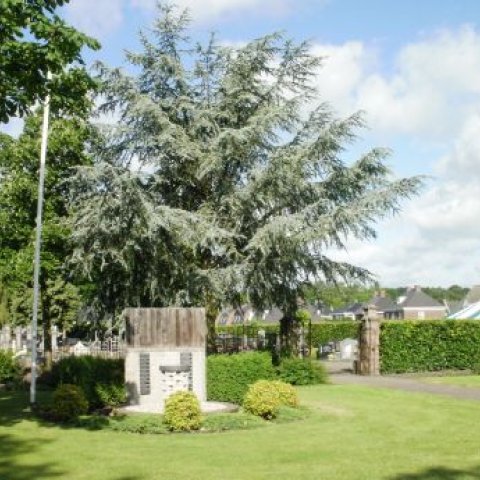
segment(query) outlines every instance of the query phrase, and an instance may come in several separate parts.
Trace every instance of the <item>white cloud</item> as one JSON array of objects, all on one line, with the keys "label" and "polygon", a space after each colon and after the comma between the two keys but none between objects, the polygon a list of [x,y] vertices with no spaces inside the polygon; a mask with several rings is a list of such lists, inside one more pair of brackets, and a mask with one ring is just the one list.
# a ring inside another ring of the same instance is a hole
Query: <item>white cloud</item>
[{"label": "white cloud", "polygon": [[[433,166],[435,177],[428,181],[422,196],[407,203],[401,216],[379,225],[379,240],[370,243],[350,242],[348,252],[339,253],[338,258],[363,266],[378,274],[380,281],[388,285],[422,284],[427,285],[478,284],[480,278],[480,34],[469,25],[456,30],[438,32],[434,35],[403,47],[396,56],[393,70],[386,74],[381,68],[381,57],[378,52],[359,42],[348,42],[342,45],[315,46],[314,53],[330,53],[318,78],[319,91],[343,116],[361,108],[367,111],[372,143],[386,133],[393,139],[399,138],[425,149],[433,140],[440,153]],[[420,150],[417,156],[418,170],[426,171]],[[409,160],[399,151],[396,156],[396,163]]]},{"label": "white cloud", "polygon": [[122,24],[124,20],[124,9],[126,5],[126,0],[82,0],[69,3],[66,7],[66,18],[70,21],[78,28],[82,31],[97,38],[103,38],[118,29]]},{"label": "white cloud", "polygon": [[350,113],[355,107],[354,102],[352,97],[353,93],[364,80],[368,69],[375,59],[374,55],[359,41],[351,41],[341,45],[323,44],[324,45],[317,44],[313,46],[312,53],[323,58],[322,66],[318,73],[316,84],[322,100],[328,100],[339,112],[346,113]]},{"label": "white cloud", "polygon": [[380,60],[378,51],[359,42],[348,42],[339,46],[315,45],[313,52],[330,54],[318,76],[319,93],[334,103],[342,114],[361,109],[367,112],[369,124],[372,129],[395,134],[406,134],[421,138],[438,139],[457,131],[466,115],[471,114],[472,100],[480,94],[480,35],[472,26],[464,26],[456,31],[443,30],[418,42],[407,45],[398,52],[394,62],[393,71],[387,74],[377,70]]},{"label": "white cloud", "polygon": [[[220,18],[230,17],[240,14],[256,14],[260,12],[271,16],[282,16],[289,12],[295,5],[294,0],[204,0],[200,1],[196,0],[178,0],[175,2],[181,9],[188,8],[194,21],[197,22],[209,23],[213,20],[217,21]],[[143,9],[153,10],[156,4],[156,0],[131,0],[131,4],[135,7],[139,7]]]}]

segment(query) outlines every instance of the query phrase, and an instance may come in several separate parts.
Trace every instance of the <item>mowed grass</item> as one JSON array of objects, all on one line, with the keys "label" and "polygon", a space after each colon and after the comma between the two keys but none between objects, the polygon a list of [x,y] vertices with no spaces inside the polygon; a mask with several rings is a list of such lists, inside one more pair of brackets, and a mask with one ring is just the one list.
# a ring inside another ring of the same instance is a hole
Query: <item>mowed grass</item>
[{"label": "mowed grass", "polygon": [[456,376],[449,376],[427,377],[420,379],[425,382],[433,384],[446,385],[450,385],[464,387],[480,388],[480,375],[461,375]]},{"label": "mowed grass", "polygon": [[449,480],[480,479],[480,402],[462,401],[445,397],[355,386],[323,385],[299,389],[303,404],[312,409],[308,418],[291,423],[268,424],[257,429],[204,434],[145,435],[107,431],[93,431],[40,424],[30,417],[25,409],[26,395],[0,393],[0,480],[61,479],[84,480],[219,479],[294,479],[365,480],[385,479],[408,480]]}]

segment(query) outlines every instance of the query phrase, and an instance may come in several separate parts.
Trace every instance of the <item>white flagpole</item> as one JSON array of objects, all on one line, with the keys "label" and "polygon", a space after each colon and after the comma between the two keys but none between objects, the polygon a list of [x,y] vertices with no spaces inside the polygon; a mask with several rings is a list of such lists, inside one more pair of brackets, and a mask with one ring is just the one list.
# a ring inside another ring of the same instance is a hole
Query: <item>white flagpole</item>
[{"label": "white flagpole", "polygon": [[42,225],[43,202],[44,196],[44,185],[47,149],[49,120],[50,100],[50,96],[48,93],[44,102],[43,123],[41,145],[37,208],[36,225],[35,251],[34,258],[34,276],[33,299],[32,333],[31,338],[32,343],[31,348],[31,374],[30,397],[30,403],[35,405],[36,399],[37,361],[37,340],[38,318],[39,296],[40,255],[41,247]]}]

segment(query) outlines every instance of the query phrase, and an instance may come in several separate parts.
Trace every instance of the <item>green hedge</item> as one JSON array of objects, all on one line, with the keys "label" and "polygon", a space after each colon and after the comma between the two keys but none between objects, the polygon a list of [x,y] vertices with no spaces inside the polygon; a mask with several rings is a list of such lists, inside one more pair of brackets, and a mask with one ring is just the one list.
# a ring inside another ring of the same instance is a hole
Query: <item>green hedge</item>
[{"label": "green hedge", "polygon": [[325,344],[331,341],[340,341],[349,338],[358,338],[360,326],[361,326],[360,322],[354,321],[330,321],[332,322],[327,322],[312,324],[312,345],[316,346]]},{"label": "green hedge", "polygon": [[[328,321],[330,322],[313,323],[311,331],[312,337],[312,345],[325,344],[331,341],[340,341],[346,338],[357,338],[359,333],[360,322],[352,321]],[[267,333],[279,333],[279,325],[259,325],[245,326],[245,330],[242,325],[233,325],[231,326],[217,326],[217,333],[226,333],[240,336],[244,334],[251,336],[255,336],[259,330],[263,330]],[[308,326],[306,326],[305,331],[308,337]]]},{"label": "green hedge", "polygon": [[207,394],[208,400],[229,402],[237,404],[241,404],[250,384],[254,383],[258,380],[263,379],[267,380],[276,378],[276,373],[272,363],[270,354],[265,352],[248,352],[239,354],[227,355],[212,355],[207,358]]},{"label": "green hedge", "polygon": [[381,323],[380,344],[381,373],[397,373],[431,371],[450,369],[457,370],[472,369],[480,360],[480,321],[440,320],[435,321],[395,321]]},{"label": "green hedge", "polygon": [[48,376],[48,382],[51,386],[56,387],[62,384],[71,384],[79,386],[83,391],[91,407],[95,408],[105,406],[98,392],[98,386],[123,386],[124,382],[124,359],[107,359],[91,356],[72,356],[61,359],[52,366],[52,370]]}]

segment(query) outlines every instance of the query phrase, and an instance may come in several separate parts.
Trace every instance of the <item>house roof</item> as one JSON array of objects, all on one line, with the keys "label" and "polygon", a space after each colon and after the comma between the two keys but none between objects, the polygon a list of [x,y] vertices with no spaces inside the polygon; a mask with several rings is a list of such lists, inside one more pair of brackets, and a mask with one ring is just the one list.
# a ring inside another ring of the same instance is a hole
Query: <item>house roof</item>
[{"label": "house roof", "polygon": [[406,293],[396,305],[394,305],[394,308],[385,311],[391,311],[400,310],[404,308],[445,308],[445,306],[424,292],[422,291],[420,287],[417,286],[412,288],[408,289]]},{"label": "house roof", "polygon": [[464,304],[465,306],[479,302],[480,302],[480,285],[475,285],[477,286],[473,286],[467,294],[464,300]]},{"label": "house roof", "polygon": [[459,311],[455,313],[448,316],[449,319],[458,319],[469,320],[467,319],[476,320],[480,320],[480,301],[466,307]]},{"label": "house roof", "polygon": [[265,316],[262,321],[266,323],[278,323],[282,319],[284,315],[282,311],[278,308],[276,307],[272,307],[272,308],[268,310]]},{"label": "house roof", "polygon": [[356,314],[360,314],[363,313],[364,307],[364,303],[360,302],[355,302],[349,305],[333,310],[332,315]]},{"label": "house roof", "polygon": [[376,295],[367,303],[370,305],[374,305],[378,311],[383,312],[389,310],[390,310],[396,306],[394,302],[388,297],[384,295]]},{"label": "house roof", "polygon": [[460,311],[465,307],[464,302],[465,301],[447,301],[446,304],[447,310],[450,316]]}]

